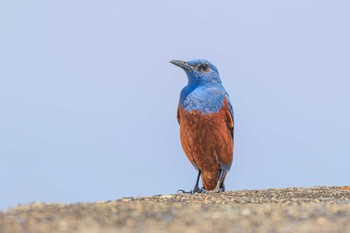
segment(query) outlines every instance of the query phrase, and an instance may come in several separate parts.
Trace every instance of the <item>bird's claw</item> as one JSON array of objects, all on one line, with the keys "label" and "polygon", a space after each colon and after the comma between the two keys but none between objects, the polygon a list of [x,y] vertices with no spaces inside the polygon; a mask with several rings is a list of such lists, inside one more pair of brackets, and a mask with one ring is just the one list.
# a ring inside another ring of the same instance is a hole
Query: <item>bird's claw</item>
[{"label": "bird's claw", "polygon": [[176,193],[188,193],[192,194],[193,193],[192,189],[191,191],[187,191],[180,189],[176,191],[178,192]]},{"label": "bird's claw", "polygon": [[179,193],[184,193],[189,194],[202,193],[206,193],[206,191],[203,186],[200,190],[198,187],[195,187],[193,190],[187,191],[180,189],[176,192]]},{"label": "bird's claw", "polygon": [[215,192],[220,193],[225,191],[225,189],[223,188],[216,188],[212,191]]}]

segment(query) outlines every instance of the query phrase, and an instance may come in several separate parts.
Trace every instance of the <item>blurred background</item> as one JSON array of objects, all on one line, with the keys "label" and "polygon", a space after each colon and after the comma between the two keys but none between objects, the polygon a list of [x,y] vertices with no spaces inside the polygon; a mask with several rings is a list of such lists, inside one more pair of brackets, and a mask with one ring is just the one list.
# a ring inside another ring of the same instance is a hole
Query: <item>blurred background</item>
[{"label": "blurred background", "polygon": [[214,1],[201,0],[187,1],[136,0],[76,1],[34,1],[0,1],[0,210],[32,202],[88,202],[117,199],[121,197],[175,193],[179,189],[192,190],[197,173],[185,157],[180,144],[176,113],[179,95],[187,80],[184,72],[168,62],[172,59],[189,60],[195,58],[208,59],[218,67],[226,89],[230,94],[235,112],[235,156],[232,168],[226,179],[226,190],[255,189],[279,187],[330,185],[349,185],[350,158],[349,154],[350,110],[350,2],[318,0]]}]

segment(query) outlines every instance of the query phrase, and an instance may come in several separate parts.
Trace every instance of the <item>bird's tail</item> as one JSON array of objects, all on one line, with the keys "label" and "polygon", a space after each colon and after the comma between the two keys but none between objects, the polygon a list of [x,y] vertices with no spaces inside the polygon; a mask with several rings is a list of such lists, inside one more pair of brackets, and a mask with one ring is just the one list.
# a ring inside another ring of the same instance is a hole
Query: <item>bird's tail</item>
[{"label": "bird's tail", "polygon": [[210,190],[214,190],[217,186],[218,184],[219,188],[220,188],[224,190],[224,182],[227,172],[228,171],[223,170],[222,173],[220,181],[218,181],[219,177],[219,173],[218,172],[214,172],[202,171],[202,172],[201,176],[203,185],[205,190],[210,191]]}]

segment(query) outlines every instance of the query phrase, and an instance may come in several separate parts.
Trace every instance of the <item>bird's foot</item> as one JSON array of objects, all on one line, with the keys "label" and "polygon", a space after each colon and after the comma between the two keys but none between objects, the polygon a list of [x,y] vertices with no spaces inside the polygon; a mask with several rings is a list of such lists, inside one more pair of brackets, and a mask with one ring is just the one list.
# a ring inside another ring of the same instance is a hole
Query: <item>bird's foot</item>
[{"label": "bird's foot", "polygon": [[219,188],[217,192],[219,193],[224,192],[225,192],[225,189],[223,188]]},{"label": "bird's foot", "polygon": [[203,193],[203,189],[205,191],[202,187],[201,189],[197,186],[193,189],[193,193]]},{"label": "bird's foot", "polygon": [[221,187],[222,188],[218,188],[216,187],[213,191],[218,193],[225,192],[225,189]]},{"label": "bird's foot", "polygon": [[206,191],[204,188],[203,186],[200,190],[200,193],[207,193],[207,189]]},{"label": "bird's foot", "polygon": [[176,191],[178,192],[176,193],[184,194],[182,193],[193,194],[193,191],[192,190],[188,191],[187,191],[180,189]]},{"label": "bird's foot", "polygon": [[185,193],[190,194],[201,193],[205,193],[206,191],[202,186],[201,190],[199,187],[195,187],[193,190],[187,191],[181,189],[176,192],[179,193]]}]

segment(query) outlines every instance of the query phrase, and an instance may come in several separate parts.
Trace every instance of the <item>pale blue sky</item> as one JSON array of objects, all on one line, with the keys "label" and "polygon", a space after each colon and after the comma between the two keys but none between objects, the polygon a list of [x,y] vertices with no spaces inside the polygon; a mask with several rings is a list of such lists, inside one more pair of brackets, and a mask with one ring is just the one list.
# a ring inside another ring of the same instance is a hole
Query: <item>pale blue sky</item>
[{"label": "pale blue sky", "polygon": [[210,60],[218,67],[224,84],[232,99],[235,112],[235,156],[232,168],[226,179],[227,190],[299,186],[330,185],[349,185],[350,157],[349,139],[350,125],[350,1],[299,0],[235,1],[163,1],[159,0],[139,1],[126,0],[92,1],[0,1],[0,209],[35,201],[54,202],[80,202],[116,199],[120,197],[174,193],[180,188],[190,190],[194,185],[196,172],[187,160],[180,145],[176,111],[180,89],[187,83],[185,73],[168,62],[172,59],[185,59],[202,58]]}]

